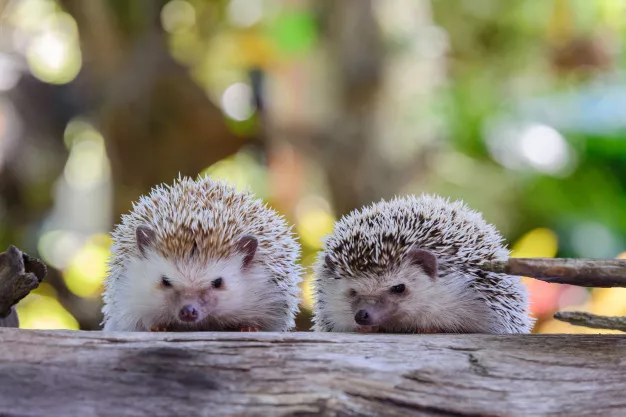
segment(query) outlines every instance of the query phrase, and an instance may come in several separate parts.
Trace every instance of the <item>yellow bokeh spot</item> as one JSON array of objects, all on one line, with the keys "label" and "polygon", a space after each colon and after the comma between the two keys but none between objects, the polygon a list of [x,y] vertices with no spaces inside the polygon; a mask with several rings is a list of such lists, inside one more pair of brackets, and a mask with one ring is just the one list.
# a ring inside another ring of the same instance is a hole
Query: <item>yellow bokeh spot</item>
[{"label": "yellow bokeh spot", "polygon": [[51,15],[40,25],[45,29],[33,39],[28,47],[27,54],[27,61],[32,74],[37,78],[47,83],[64,84],[73,80],[79,72],[82,65],[82,58],[78,38],[78,32],[74,19],[67,13],[58,12]]},{"label": "yellow bokeh spot", "polygon": [[334,217],[327,211],[321,208],[314,207],[301,212],[298,216],[297,231],[303,244],[311,248],[317,249],[321,248],[321,241],[323,237],[331,233],[335,222]]},{"label": "yellow bokeh spot", "polygon": [[245,31],[237,37],[240,52],[237,56],[241,61],[242,66],[247,67],[259,67],[263,68],[268,67],[271,62],[278,56],[277,52],[271,42],[260,34],[253,31]]},{"label": "yellow bokeh spot", "polygon": [[557,255],[558,249],[558,239],[556,234],[551,230],[544,228],[537,228],[528,232],[517,241],[513,247],[511,257],[522,258],[551,258]]},{"label": "yellow bokeh spot", "polygon": [[594,288],[591,293],[591,304],[588,311],[594,314],[609,316],[626,316],[626,288]]},{"label": "yellow bokeh spot", "polygon": [[109,248],[111,243],[110,238],[106,235],[95,235],[72,257],[67,268],[63,273],[63,277],[68,288],[72,293],[82,297],[89,297],[98,296],[107,272],[107,261],[110,254]]},{"label": "yellow bokeh spot", "polygon": [[306,308],[311,309],[313,308],[314,300],[313,273],[308,273],[305,278],[300,285],[302,291],[301,296],[302,305]]},{"label": "yellow bokeh spot", "polygon": [[30,294],[18,304],[17,308],[20,324],[20,328],[27,329],[62,329],[79,330],[79,325],[75,318],[55,299],[47,296],[36,294]]},{"label": "yellow bokeh spot", "polygon": [[58,298],[58,294],[56,289],[50,284],[46,282],[41,282],[38,287],[31,292],[31,294],[34,294],[51,298],[56,299]]},{"label": "yellow bokeh spot", "polygon": [[248,189],[254,193],[258,198],[264,198],[266,194],[266,169],[257,161],[253,155],[245,151],[241,151],[231,157],[219,161],[212,165],[201,173],[201,176],[209,176],[214,179],[220,179],[235,187],[237,190],[242,191]]}]

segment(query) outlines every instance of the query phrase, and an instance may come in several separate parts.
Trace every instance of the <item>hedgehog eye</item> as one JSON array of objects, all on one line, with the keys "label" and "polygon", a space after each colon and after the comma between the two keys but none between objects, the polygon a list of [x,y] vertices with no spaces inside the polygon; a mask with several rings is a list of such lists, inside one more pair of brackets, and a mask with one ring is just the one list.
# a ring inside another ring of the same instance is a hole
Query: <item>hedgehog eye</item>
[{"label": "hedgehog eye", "polygon": [[223,283],[223,278],[220,277],[216,279],[212,282],[213,289],[214,288],[218,289],[222,287]]},{"label": "hedgehog eye", "polygon": [[170,279],[165,276],[162,276],[161,279],[161,285],[164,287],[172,287],[172,283],[171,283]]},{"label": "hedgehog eye", "polygon": [[352,289],[350,289],[348,293],[350,295],[348,296],[355,297],[357,294],[356,290]]},{"label": "hedgehog eye", "polygon": [[394,294],[400,294],[404,293],[406,288],[404,284],[400,284],[398,285],[393,286],[390,288],[390,292]]}]

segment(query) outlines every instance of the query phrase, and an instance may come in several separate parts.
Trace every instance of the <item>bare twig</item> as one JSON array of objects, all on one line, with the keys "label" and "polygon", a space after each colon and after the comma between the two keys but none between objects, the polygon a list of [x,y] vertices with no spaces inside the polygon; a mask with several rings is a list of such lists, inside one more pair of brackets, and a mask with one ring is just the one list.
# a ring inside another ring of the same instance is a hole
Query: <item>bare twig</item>
[{"label": "bare twig", "polygon": [[40,261],[22,252],[12,245],[8,247],[7,251],[0,254],[0,320],[0,327],[16,327],[18,323],[16,313],[12,307],[37,287],[46,274],[46,266]]},{"label": "bare twig", "polygon": [[585,287],[626,287],[626,260],[616,259],[563,259],[541,258],[510,258],[506,261],[495,261],[482,264],[480,268],[485,271],[530,277],[552,283],[567,284]]},{"label": "bare twig", "polygon": [[598,329],[620,330],[626,332],[626,317],[611,317],[595,315],[590,313],[574,311],[572,312],[557,312],[554,316],[555,319],[569,323],[577,326],[581,326]]}]

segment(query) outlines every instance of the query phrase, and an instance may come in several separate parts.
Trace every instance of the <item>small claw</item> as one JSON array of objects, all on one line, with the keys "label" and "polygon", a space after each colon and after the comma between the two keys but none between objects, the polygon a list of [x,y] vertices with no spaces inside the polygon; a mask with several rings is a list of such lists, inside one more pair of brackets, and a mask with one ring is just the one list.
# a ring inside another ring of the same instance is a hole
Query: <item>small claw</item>
[{"label": "small claw", "polygon": [[252,327],[243,327],[239,330],[242,332],[258,332],[259,330],[258,328]]},{"label": "small claw", "polygon": [[166,332],[168,331],[167,328],[163,327],[155,326],[150,328],[150,332]]},{"label": "small claw", "polygon": [[373,326],[358,326],[356,330],[359,333],[377,333],[379,329],[379,326],[371,325]]},{"label": "small claw", "polygon": [[429,330],[419,329],[418,328],[417,333],[426,334],[437,334],[438,332],[434,330]]}]

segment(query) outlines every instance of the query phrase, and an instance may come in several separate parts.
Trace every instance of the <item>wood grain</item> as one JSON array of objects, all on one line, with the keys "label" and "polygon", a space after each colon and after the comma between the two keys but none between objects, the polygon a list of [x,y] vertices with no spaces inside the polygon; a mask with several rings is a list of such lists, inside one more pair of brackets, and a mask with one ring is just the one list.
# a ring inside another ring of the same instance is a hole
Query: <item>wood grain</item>
[{"label": "wood grain", "polygon": [[2,344],[0,359],[0,415],[5,416],[239,416],[384,416],[438,415],[453,416],[626,415],[626,337],[610,335],[527,335],[505,336],[479,335],[368,335],[301,333],[110,333],[0,329]]}]

